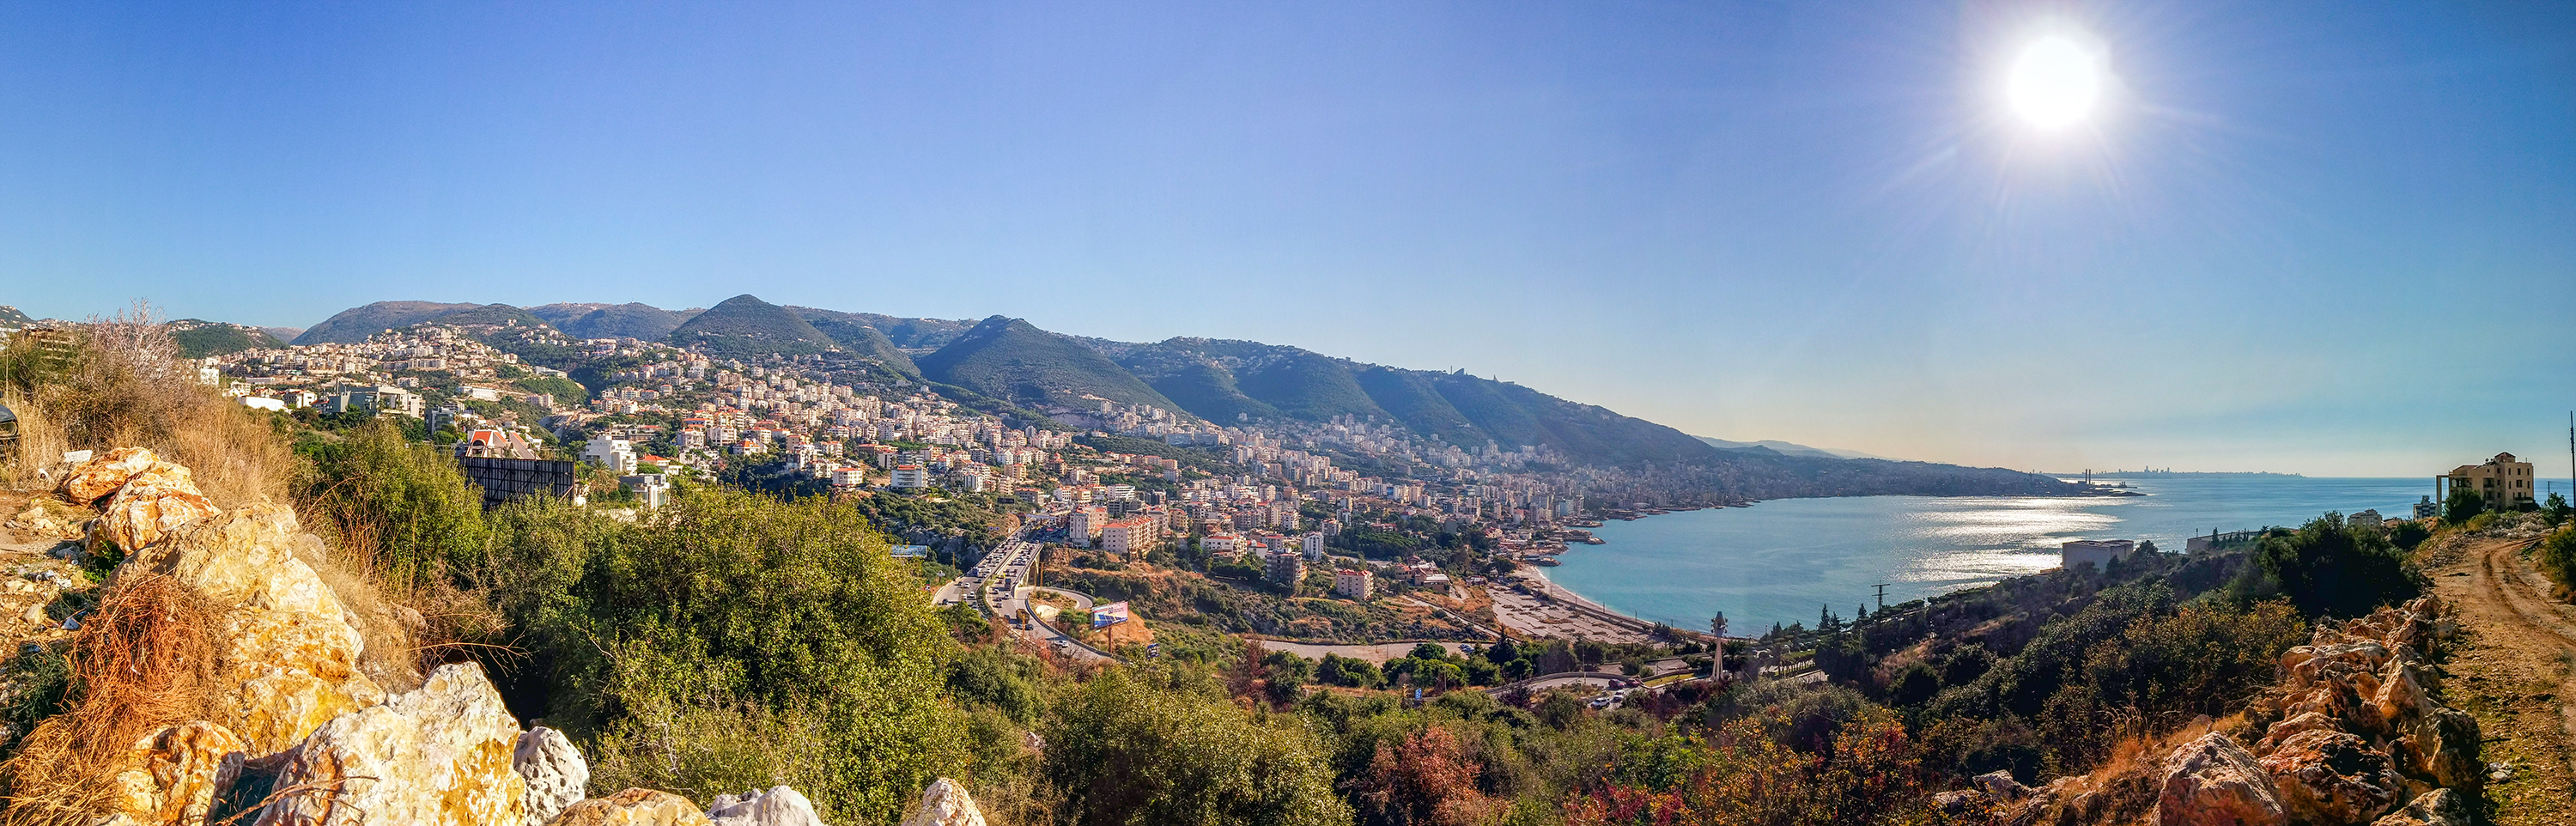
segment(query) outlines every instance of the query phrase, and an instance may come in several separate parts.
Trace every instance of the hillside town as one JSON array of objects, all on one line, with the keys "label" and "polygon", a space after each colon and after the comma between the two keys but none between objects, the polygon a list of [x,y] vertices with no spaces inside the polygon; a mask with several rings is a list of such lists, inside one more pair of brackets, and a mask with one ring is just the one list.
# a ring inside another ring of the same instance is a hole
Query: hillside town
[{"label": "hillside town", "polygon": [[[1366,598],[1372,569],[1405,564],[1403,549],[1442,535],[1478,537],[1503,557],[1541,565],[1589,536],[1580,529],[1603,515],[1654,509],[1650,501],[1604,503],[1591,495],[1598,487],[1633,491],[1639,482],[1617,471],[1551,468],[1565,458],[1541,447],[1487,445],[1473,452],[1362,419],[1219,426],[1171,409],[1098,400],[1094,409],[1056,409],[1039,421],[981,412],[907,381],[831,356],[773,356],[748,362],[635,339],[568,340],[537,331],[424,324],[378,333],[361,342],[247,350],[202,359],[200,377],[250,407],[318,416],[397,416],[416,423],[425,438],[466,455],[575,461],[617,477],[623,494],[658,503],[676,478],[748,473],[769,483],[833,492],[980,496],[1051,527],[1058,543],[1139,560],[1156,550],[1185,549],[1195,558],[1246,560],[1280,582],[1339,576],[1329,590]],[[1445,584],[1452,574],[1408,568],[1408,580]],[[555,368],[521,357],[539,344]]]}]

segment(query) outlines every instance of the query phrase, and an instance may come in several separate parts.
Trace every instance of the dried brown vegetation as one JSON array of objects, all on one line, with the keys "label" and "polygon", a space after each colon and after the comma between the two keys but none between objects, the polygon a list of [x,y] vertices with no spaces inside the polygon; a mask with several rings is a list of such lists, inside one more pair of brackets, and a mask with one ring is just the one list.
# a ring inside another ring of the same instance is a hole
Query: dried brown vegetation
[{"label": "dried brown vegetation", "polygon": [[14,487],[40,484],[39,472],[70,450],[141,446],[192,470],[194,483],[214,500],[235,504],[283,500],[294,469],[293,453],[262,416],[196,381],[194,365],[178,357],[178,349],[147,307],[139,304],[131,310],[80,325],[22,332],[0,354],[0,400],[20,416],[21,450],[4,471]]},{"label": "dried brown vegetation", "polygon": [[70,709],[35,729],[0,770],[9,805],[0,818],[6,824],[88,822],[92,813],[111,808],[119,763],[139,740],[164,727],[210,716],[210,692],[215,666],[214,611],[167,576],[148,576],[119,582],[73,639],[68,655],[73,675]]}]

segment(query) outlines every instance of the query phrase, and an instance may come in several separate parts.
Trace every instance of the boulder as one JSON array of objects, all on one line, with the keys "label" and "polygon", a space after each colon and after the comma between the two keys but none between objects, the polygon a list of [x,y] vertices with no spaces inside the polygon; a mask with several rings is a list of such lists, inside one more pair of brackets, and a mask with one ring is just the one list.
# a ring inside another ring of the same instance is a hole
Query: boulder
[{"label": "boulder", "polygon": [[365,642],[332,591],[296,552],[318,550],[319,539],[301,531],[292,510],[263,504],[234,511],[190,529],[173,541],[147,547],[125,563],[124,571],[164,574],[224,611],[219,619],[222,671],[217,689],[225,715],[216,721],[243,738],[253,759],[292,749],[326,722],[340,715],[385,702],[384,691],[356,669]]},{"label": "boulder", "polygon": [[2257,762],[2272,777],[2283,806],[2292,819],[2308,823],[2356,824],[2366,822],[2389,810],[2404,798],[2406,785],[2388,755],[2375,750],[2358,736],[2344,732],[2320,729],[2303,731],[2285,739],[2270,753]]},{"label": "boulder", "polygon": [[547,826],[712,826],[711,822],[687,799],[670,793],[638,788],[630,788],[605,798],[586,800],[571,805],[548,822]]},{"label": "boulder", "polygon": [[581,754],[561,732],[540,726],[531,729],[518,738],[512,761],[513,768],[526,781],[525,822],[530,826],[540,826],[571,805],[585,799],[589,770]]},{"label": "boulder", "polygon": [[2010,801],[2029,796],[2033,790],[2017,781],[2010,772],[2000,770],[1975,777],[1971,782],[1979,790],[1998,801]]},{"label": "boulder", "polygon": [[2168,768],[2155,811],[2154,822],[2160,826],[2284,826],[2289,819],[2271,779],[2254,758],[2223,733],[2210,733],[2179,748],[2166,760]]},{"label": "boulder", "polygon": [[144,824],[204,824],[217,795],[241,775],[244,759],[242,741],[224,728],[208,721],[194,721],[160,730],[139,740],[125,757],[115,775],[119,792],[114,813]]},{"label": "boulder", "polygon": [[67,474],[57,487],[58,494],[68,501],[85,505],[91,504],[114,493],[132,478],[157,464],[162,464],[150,450],[138,447],[116,449],[80,463]]},{"label": "boulder", "polygon": [[2481,754],[2481,736],[2477,720],[2465,711],[2441,706],[2412,721],[2393,742],[2391,750],[2402,772],[2433,784],[2473,793],[2482,786],[2485,770]]},{"label": "boulder", "polygon": [[2309,712],[2274,723],[2267,728],[2265,735],[2258,743],[2254,753],[2258,755],[2267,755],[2279,747],[2281,743],[2301,733],[2309,731],[2341,731],[2340,722],[2319,713]]},{"label": "boulder", "polygon": [[156,544],[189,524],[218,514],[220,510],[193,485],[188,468],[164,463],[154,463],[128,480],[105,505],[93,539],[129,551]]},{"label": "boulder", "polygon": [[956,781],[944,777],[936,780],[925,790],[919,810],[903,821],[901,826],[985,826],[984,818],[964,786]]},{"label": "boulder", "polygon": [[478,666],[469,663],[442,666],[431,673],[421,688],[379,705],[333,718],[293,751],[276,780],[276,789],[304,788],[269,805],[256,821],[259,826],[480,826],[523,823],[526,782],[511,766],[520,728]]},{"label": "boulder", "polygon": [[788,786],[780,785],[763,792],[747,792],[741,795],[718,795],[705,813],[714,826],[825,826],[806,798]]},{"label": "boulder", "polygon": [[2400,809],[2374,821],[2372,826],[2469,826],[2474,822],[2469,798],[2449,789],[2435,789],[2419,796]]}]

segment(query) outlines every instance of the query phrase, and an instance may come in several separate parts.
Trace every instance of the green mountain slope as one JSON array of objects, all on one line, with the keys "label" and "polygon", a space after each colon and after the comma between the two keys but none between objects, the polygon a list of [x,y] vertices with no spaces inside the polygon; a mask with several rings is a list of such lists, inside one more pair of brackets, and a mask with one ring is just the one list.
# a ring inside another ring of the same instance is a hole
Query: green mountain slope
[{"label": "green mountain slope", "polygon": [[1481,446],[1488,437],[1440,394],[1433,381],[1440,374],[1363,364],[1357,371],[1355,379],[1377,404],[1416,432],[1436,436],[1450,443],[1468,447]]},{"label": "green mountain slope", "polygon": [[682,347],[699,347],[709,354],[729,358],[749,358],[767,354],[806,355],[837,349],[837,342],[789,310],[747,294],[728,299],[680,324],[664,340]]},{"label": "green mountain slope", "polygon": [[345,310],[306,330],[293,340],[292,344],[307,345],[326,343],[357,343],[385,330],[401,328],[430,321],[442,316],[461,311],[481,309],[484,305],[465,303],[446,303],[415,301],[383,301]]},{"label": "green mountain slope", "polygon": [[820,317],[826,316],[877,329],[898,347],[917,352],[937,349],[953,342],[978,323],[975,319],[957,320],[901,317],[873,313],[851,312],[796,306],[788,307],[829,333]]},{"label": "green mountain slope", "polygon": [[260,328],[196,319],[182,319],[169,322],[168,327],[171,338],[178,347],[183,358],[200,358],[234,353],[252,349],[270,349],[284,347],[284,343]]},{"label": "green mountain slope", "polygon": [[528,308],[530,313],[574,338],[632,338],[642,341],[657,341],[665,338],[682,324],[702,311],[698,309],[673,311],[638,303],[614,304],[578,303],[560,303]]},{"label": "green mountain slope", "polygon": [[1205,355],[1185,349],[1146,345],[1128,348],[1118,362],[1186,411],[1213,422],[1230,425],[1283,416],[1277,408],[1246,395],[1237,387],[1234,375],[1224,367]]},{"label": "green mountain slope", "polygon": [[1087,395],[1127,404],[1146,404],[1177,411],[1183,408],[1104,355],[1075,340],[1038,329],[1024,321],[995,315],[976,325],[948,345],[915,361],[925,377],[1018,404],[1096,410],[1097,402],[1085,400]]},{"label": "green mountain slope", "polygon": [[903,374],[920,375],[919,367],[889,337],[860,314],[791,306],[789,310],[841,344],[844,349],[852,354],[873,358]]},{"label": "green mountain slope", "polygon": [[546,321],[518,307],[504,304],[490,304],[470,307],[438,315],[426,321],[483,331],[513,326],[532,328],[551,327]]},{"label": "green mountain slope", "polygon": [[31,318],[14,306],[0,305],[0,330],[13,330],[20,329],[33,322]]}]

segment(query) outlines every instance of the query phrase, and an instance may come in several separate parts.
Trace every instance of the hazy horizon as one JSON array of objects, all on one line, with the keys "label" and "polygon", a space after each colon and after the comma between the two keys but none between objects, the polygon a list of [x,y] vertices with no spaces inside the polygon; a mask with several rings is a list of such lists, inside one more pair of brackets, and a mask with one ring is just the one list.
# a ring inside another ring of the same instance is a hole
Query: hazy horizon
[{"label": "hazy horizon", "polygon": [[[1777,440],[1907,459],[2051,470],[2154,467],[2385,478],[2426,476],[2510,450],[2565,489],[2575,359],[2563,345],[2576,279],[2576,6],[2532,4],[1969,4],[1376,5],[363,5],[9,4],[0,16],[0,300],[38,316],[81,318],[145,298],[173,316],[299,328],[373,300],[705,306],[746,291],[774,303],[936,318],[1021,317],[1052,331],[1134,342],[1186,336],[1260,340],[1393,367],[1467,370],[1710,437]],[[2044,130],[2013,116],[2001,87],[2018,47],[2053,30],[2099,51],[2105,85],[2082,123]]]}]

